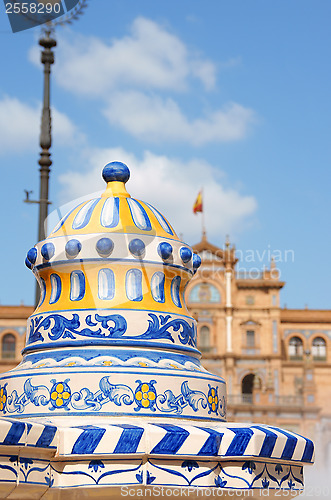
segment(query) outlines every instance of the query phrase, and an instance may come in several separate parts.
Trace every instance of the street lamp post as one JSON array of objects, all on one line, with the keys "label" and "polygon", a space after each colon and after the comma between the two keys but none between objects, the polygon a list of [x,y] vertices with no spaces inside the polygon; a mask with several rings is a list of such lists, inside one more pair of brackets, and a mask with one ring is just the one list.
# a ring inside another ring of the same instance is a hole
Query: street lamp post
[{"label": "street lamp post", "polygon": [[[32,200],[28,197],[31,192],[26,191],[25,203],[35,203],[39,204],[38,238],[38,242],[44,240],[47,234],[46,223],[47,225],[48,205],[51,203],[48,198],[49,194],[49,176],[52,163],[50,150],[52,142],[51,127],[50,89],[50,82],[51,66],[54,62],[54,53],[52,49],[56,46],[56,40],[51,37],[51,30],[47,29],[38,42],[43,48],[41,55],[41,61],[44,66],[43,106],[42,112],[40,138],[40,144],[41,150],[39,162],[40,168],[40,183],[39,200]],[[38,304],[40,297],[40,289],[38,283],[36,283],[35,296],[35,305]]]},{"label": "street lamp post", "polygon": [[39,44],[44,48],[41,53],[41,61],[44,66],[44,79],[43,104],[40,139],[40,146],[42,150],[40,154],[39,164],[40,166],[40,186],[39,209],[38,238],[39,242],[45,239],[47,231],[46,226],[46,222],[48,214],[48,204],[50,203],[48,199],[50,166],[52,165],[51,155],[49,151],[52,143],[51,130],[50,88],[50,80],[51,66],[54,62],[54,53],[52,50],[56,45],[56,40],[50,36],[52,32],[46,31],[44,36],[39,40]]},{"label": "street lamp post", "polygon": [[[38,241],[44,240],[47,235],[47,227],[48,205],[51,203],[48,198],[49,194],[49,177],[52,163],[50,149],[52,144],[51,123],[50,92],[50,85],[51,65],[54,64],[54,53],[52,49],[57,45],[56,40],[51,36],[56,25],[61,25],[70,24],[75,20],[79,19],[87,5],[88,0],[79,0],[76,6],[63,18],[54,22],[47,22],[43,33],[39,41],[39,45],[44,48],[41,53],[41,61],[44,66],[43,108],[42,113],[40,137],[40,144],[41,150],[39,162],[40,168],[40,183],[39,200],[32,200],[29,198],[31,191],[25,191],[26,195],[25,203],[39,203]],[[35,296],[35,305],[39,304],[40,294],[40,289],[37,282]]]}]

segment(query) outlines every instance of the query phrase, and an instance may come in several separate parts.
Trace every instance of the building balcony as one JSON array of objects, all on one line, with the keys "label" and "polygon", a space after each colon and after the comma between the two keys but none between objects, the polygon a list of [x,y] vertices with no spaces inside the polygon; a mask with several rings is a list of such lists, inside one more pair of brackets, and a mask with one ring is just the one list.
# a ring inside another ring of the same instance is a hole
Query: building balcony
[{"label": "building balcony", "polygon": [[[285,407],[301,407],[305,404],[302,396],[293,395],[280,396],[269,394],[268,405],[274,406]],[[256,397],[260,395],[260,393],[255,395],[251,394],[246,394],[228,395],[227,402],[228,400],[228,406],[247,405],[261,406],[265,406],[265,399],[263,402]]]}]

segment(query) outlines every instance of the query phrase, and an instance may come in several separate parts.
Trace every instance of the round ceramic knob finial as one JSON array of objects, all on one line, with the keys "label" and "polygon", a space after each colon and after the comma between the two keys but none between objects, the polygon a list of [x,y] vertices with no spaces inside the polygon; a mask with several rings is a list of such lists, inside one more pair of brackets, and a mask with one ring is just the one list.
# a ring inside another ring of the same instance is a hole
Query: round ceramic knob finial
[{"label": "round ceramic knob finial", "polygon": [[129,180],[130,176],[130,171],[126,164],[119,162],[115,161],[107,164],[103,169],[102,174],[103,179],[107,182],[117,181],[125,183]]}]

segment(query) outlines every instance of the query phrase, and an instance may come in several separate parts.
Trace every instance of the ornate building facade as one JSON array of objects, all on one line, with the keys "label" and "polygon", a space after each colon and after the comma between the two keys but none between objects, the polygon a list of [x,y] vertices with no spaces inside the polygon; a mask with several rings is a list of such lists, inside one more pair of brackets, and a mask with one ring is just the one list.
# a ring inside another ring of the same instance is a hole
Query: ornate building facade
[{"label": "ornate building facade", "polygon": [[275,264],[272,260],[270,268],[254,274],[236,271],[237,261],[235,249],[227,242],[224,249],[212,245],[204,234],[200,243],[192,247],[201,257],[203,263],[186,290],[186,304],[198,322],[198,345],[203,355],[204,365],[207,369],[224,377],[228,387],[228,418],[237,422],[252,421],[276,425],[312,437],[317,442],[323,442],[322,455],[331,465],[331,310],[286,309],[280,307],[280,292],[286,283],[281,281]]}]

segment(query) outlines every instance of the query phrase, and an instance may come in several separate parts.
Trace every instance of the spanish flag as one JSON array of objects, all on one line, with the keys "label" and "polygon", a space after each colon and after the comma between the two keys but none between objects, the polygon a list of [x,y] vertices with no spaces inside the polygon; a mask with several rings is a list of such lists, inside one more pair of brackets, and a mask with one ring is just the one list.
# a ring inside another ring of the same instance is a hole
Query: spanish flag
[{"label": "spanish flag", "polygon": [[193,207],[193,213],[195,214],[199,212],[203,212],[203,204],[202,195],[202,191],[199,192]]}]

